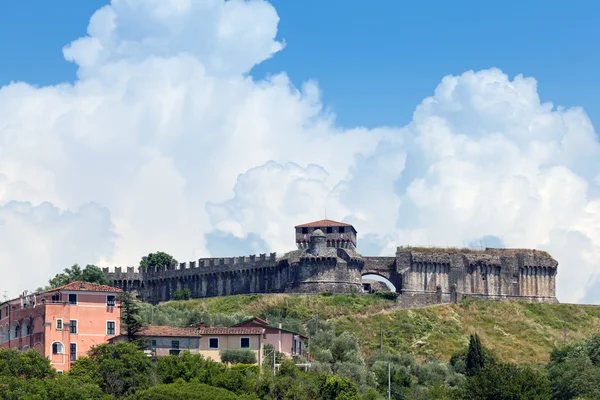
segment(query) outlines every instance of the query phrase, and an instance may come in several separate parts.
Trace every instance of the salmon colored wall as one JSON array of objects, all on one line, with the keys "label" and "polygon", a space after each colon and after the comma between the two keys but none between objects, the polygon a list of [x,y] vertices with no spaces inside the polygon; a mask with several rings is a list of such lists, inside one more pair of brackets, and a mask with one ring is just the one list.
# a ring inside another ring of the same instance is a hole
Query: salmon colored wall
[{"label": "salmon colored wall", "polygon": [[[115,307],[107,307],[106,294],[99,294],[75,292],[78,296],[76,305],[68,305],[68,291],[61,295],[61,303],[51,303],[51,296],[47,296],[46,304],[41,304],[41,296],[37,297],[37,306],[15,310],[11,310],[10,320],[13,325],[15,320],[25,322],[29,319],[34,322],[32,335],[27,336],[23,325],[22,336],[0,344],[0,348],[22,348],[28,346],[37,350],[49,359],[57,370],[68,371],[70,367],[70,343],[77,343],[77,358],[87,355],[92,346],[104,343],[112,336],[107,336],[107,321],[115,321],[115,335],[120,334],[120,310],[117,303]],[[55,341],[63,344],[63,354],[52,355],[52,345]],[[69,322],[77,319],[77,334],[71,334]],[[9,317],[0,319],[0,326],[7,327]],[[58,331],[56,323],[58,319],[63,319],[63,329]]]},{"label": "salmon colored wall", "polygon": [[281,332],[281,349],[279,346],[279,332],[269,333],[268,331],[265,335],[264,344],[267,345],[271,345],[278,351],[285,354],[287,357],[291,357],[292,353],[293,343],[293,334],[285,332]]}]

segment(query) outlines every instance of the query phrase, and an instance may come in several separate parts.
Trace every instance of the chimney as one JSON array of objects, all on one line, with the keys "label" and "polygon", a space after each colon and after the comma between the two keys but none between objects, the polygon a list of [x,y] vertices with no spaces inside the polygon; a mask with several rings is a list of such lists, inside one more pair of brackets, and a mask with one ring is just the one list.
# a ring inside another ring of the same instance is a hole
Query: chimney
[{"label": "chimney", "polygon": [[83,291],[85,288],[85,283],[83,282],[82,281],[80,287]]}]

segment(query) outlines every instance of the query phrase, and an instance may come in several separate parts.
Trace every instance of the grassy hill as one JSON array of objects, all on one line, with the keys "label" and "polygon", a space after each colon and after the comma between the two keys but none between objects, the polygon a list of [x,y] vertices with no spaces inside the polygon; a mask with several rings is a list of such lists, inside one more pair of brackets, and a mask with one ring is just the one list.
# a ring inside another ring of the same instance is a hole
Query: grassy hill
[{"label": "grassy hill", "polygon": [[547,362],[549,354],[554,345],[562,345],[564,322],[567,328],[567,342],[583,340],[600,331],[600,306],[591,306],[564,304],[532,304],[520,302],[489,302],[478,300],[468,300],[456,305],[444,305],[415,309],[397,309],[394,301],[386,300],[373,295],[361,296],[240,295],[228,297],[167,302],[157,306],[158,310],[199,311],[213,313],[235,313],[248,316],[269,317],[271,323],[276,323],[274,316],[298,319],[305,323],[312,320],[317,312],[320,320],[330,320],[338,331],[350,331],[357,336],[363,352],[367,355],[379,349],[379,325],[381,320],[383,331],[383,346],[413,353],[418,358],[422,359],[430,355],[447,361],[454,352],[467,347],[469,333],[478,333],[483,344],[491,349],[501,360],[525,364],[542,364]]}]

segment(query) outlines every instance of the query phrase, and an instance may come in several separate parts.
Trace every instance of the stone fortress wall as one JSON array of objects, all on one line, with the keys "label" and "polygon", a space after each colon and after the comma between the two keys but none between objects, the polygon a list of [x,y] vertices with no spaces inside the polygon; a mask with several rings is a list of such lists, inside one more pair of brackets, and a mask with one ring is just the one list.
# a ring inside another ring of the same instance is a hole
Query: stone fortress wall
[{"label": "stone fortress wall", "polygon": [[[309,232],[297,237],[297,249],[278,258],[276,253],[230,258],[205,258],[181,264],[177,267],[142,271],[132,267],[103,270],[118,288],[139,293],[143,300],[153,303],[170,300],[177,289],[189,289],[193,298],[264,293],[302,293],[315,294],[321,292],[344,293],[363,293],[362,275],[373,274],[386,278],[396,287],[401,305],[406,307],[458,302],[466,296],[493,300],[516,299],[538,302],[557,302],[555,288],[558,263],[546,252],[524,249],[487,249],[483,250],[398,247],[394,257],[363,257],[344,242],[340,242],[336,226],[344,226],[347,231],[350,225],[324,220],[296,227],[297,233],[308,226]],[[331,239],[323,230],[336,237]],[[356,231],[352,228],[354,244]]]}]

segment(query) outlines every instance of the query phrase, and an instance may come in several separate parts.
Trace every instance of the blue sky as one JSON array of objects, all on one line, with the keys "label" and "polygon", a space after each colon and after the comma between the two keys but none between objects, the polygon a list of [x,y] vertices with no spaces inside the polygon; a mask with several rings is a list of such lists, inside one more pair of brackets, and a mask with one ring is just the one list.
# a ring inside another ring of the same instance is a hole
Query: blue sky
[{"label": "blue sky", "polygon": [[[40,286],[52,275],[73,264],[136,265],[142,255],[163,250],[183,261],[212,256],[240,256],[258,252],[286,252],[294,247],[293,225],[327,217],[354,224],[359,233],[358,251],[366,255],[393,255],[397,245],[463,246],[480,244],[548,250],[559,262],[559,300],[600,302],[600,229],[600,139],[590,120],[599,125],[600,5],[592,1],[434,1],[359,2],[330,0],[235,1],[115,0],[7,1],[0,1],[0,242],[4,244],[0,265],[14,265],[2,283],[17,290]],[[27,266],[37,282],[18,272]],[[542,107],[545,100],[565,109]]]},{"label": "blue sky", "polygon": [[[557,1],[512,1],[486,2],[471,0],[457,2],[437,1],[390,1],[374,2],[330,0],[273,0],[280,18],[278,38],[286,40],[286,49],[253,69],[252,73],[256,78],[285,70],[297,86],[310,78],[318,81],[327,108],[335,112],[339,124],[345,127],[363,126],[372,127],[384,125],[400,126],[410,121],[415,105],[428,95],[444,75],[497,67],[512,77],[520,73],[538,79],[538,91],[543,101],[551,101],[556,105],[583,107],[597,127],[600,122],[600,104],[597,100],[600,84],[597,74],[600,68],[600,3],[591,0]],[[0,36],[11,40],[0,40],[0,53],[6,61],[0,64],[0,85],[15,79],[45,85],[75,79],[76,66],[64,60],[61,48],[72,40],[85,34],[88,21],[93,12],[109,1],[101,0],[62,0],[59,4],[42,0],[22,1],[11,0],[0,2]]]}]

